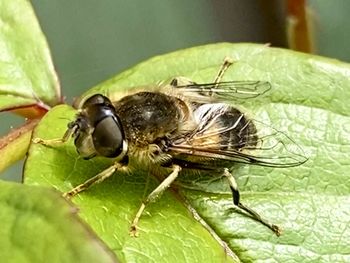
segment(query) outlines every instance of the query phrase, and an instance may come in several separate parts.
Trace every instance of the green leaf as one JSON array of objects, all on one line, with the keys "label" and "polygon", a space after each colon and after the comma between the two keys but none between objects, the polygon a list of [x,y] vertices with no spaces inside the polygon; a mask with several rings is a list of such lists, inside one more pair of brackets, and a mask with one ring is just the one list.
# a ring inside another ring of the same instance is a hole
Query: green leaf
[{"label": "green leaf", "polygon": [[114,255],[91,231],[76,215],[76,209],[71,206],[56,192],[42,187],[26,186],[19,184],[0,181],[0,208],[1,212],[0,217],[1,226],[0,231],[0,254],[2,262],[112,262],[116,262]]},{"label": "green leaf", "polygon": [[[225,241],[242,262],[252,262],[261,260],[281,262],[344,262],[350,260],[350,209],[350,184],[348,168],[350,164],[348,153],[350,149],[350,108],[348,102],[350,95],[350,66],[342,62],[262,45],[244,44],[216,44],[184,50],[151,59],[101,84],[84,94],[82,98],[97,92],[113,97],[115,92],[131,86],[152,85],[175,76],[186,76],[197,82],[212,82],[225,56],[229,56],[236,61],[226,74],[223,80],[265,80],[270,82],[273,88],[269,93],[257,99],[235,102],[235,106],[256,119],[265,122],[286,133],[308,153],[309,161],[302,166],[289,168],[274,168],[245,165],[234,165],[234,173],[241,191],[242,201],[276,224],[281,226],[284,231],[281,237],[276,237],[268,229],[233,209],[232,198],[226,181],[213,178],[201,178],[189,184],[184,177],[177,186],[181,186],[180,191],[209,226],[213,229],[219,241]],[[79,195],[73,200],[81,209],[81,215],[122,260],[133,261],[174,261],[175,253],[177,261],[201,261],[211,259],[215,262],[224,260],[223,249],[213,241],[199,223],[192,222],[176,192],[169,191],[157,202],[148,207],[140,222],[140,239],[128,238],[128,227],[144,195],[147,174],[133,172],[129,175],[117,175]],[[65,146],[50,148],[39,145],[32,145],[25,169],[26,184],[52,185],[62,191],[66,191],[107,167],[111,161],[96,158],[87,162],[79,158],[71,141]],[[42,121],[35,136],[43,138],[57,138],[63,135],[67,123],[64,119],[73,119],[73,112],[60,106]],[[151,182],[148,192],[156,186],[156,182]]]},{"label": "green leaf", "polygon": [[0,107],[1,111],[10,109],[27,107],[36,105],[37,108],[45,110],[50,106],[56,105],[61,99],[59,86],[56,74],[52,63],[50,54],[46,40],[42,33],[39,25],[29,1],[25,0],[13,0],[9,1],[1,1],[0,6]]}]

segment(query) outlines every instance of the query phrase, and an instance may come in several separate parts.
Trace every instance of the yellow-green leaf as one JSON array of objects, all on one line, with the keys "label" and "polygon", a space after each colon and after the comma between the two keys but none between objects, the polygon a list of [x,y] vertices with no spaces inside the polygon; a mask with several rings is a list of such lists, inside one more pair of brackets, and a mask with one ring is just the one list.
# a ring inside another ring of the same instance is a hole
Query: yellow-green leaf
[{"label": "yellow-green leaf", "polygon": [[[200,177],[196,182],[181,182],[180,192],[216,234],[217,238],[211,237],[201,224],[191,220],[182,200],[170,190],[157,202],[150,205],[140,222],[140,239],[128,238],[128,227],[144,195],[147,173],[118,174],[73,199],[81,210],[80,215],[116,253],[120,258],[126,261],[203,262],[218,262],[234,258],[225,254],[222,242],[228,243],[230,250],[243,262],[267,261],[284,262],[345,262],[350,260],[350,184],[348,168],[350,164],[350,107],[348,101],[350,94],[350,65],[334,60],[260,45],[246,44],[218,44],[189,49],[153,58],[130,69],[88,91],[83,97],[98,92],[112,96],[115,91],[137,85],[151,85],[178,75],[189,77],[197,82],[212,82],[225,56],[229,56],[236,61],[225,76],[225,80],[263,80],[271,82],[272,90],[261,98],[232,103],[255,119],[270,123],[276,128],[288,134],[308,155],[309,161],[302,166],[282,169],[245,165],[235,165],[234,170],[241,192],[242,201],[285,230],[279,239],[265,227],[235,211],[226,181]],[[110,162],[98,158],[88,161],[79,158],[71,142],[65,146],[50,148],[39,145],[32,145],[25,169],[26,183],[53,186],[62,191],[66,191],[107,167]],[[73,119],[74,113],[68,108],[58,107],[39,126],[35,136],[46,138],[55,138],[63,135],[68,119]],[[156,182],[152,180],[147,192],[156,186]]]}]

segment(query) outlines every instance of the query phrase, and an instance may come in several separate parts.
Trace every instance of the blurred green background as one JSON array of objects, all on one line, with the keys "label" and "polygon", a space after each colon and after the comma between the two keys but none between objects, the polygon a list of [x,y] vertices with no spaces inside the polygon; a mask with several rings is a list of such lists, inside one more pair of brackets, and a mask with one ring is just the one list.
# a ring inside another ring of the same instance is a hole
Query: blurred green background
[{"label": "blurred green background", "polygon": [[[273,46],[286,47],[285,20],[285,2],[278,0],[248,0],[244,1],[234,0],[193,0],[189,1],[181,0],[173,1],[155,0],[151,1],[91,0],[73,0],[69,1],[51,0],[33,0],[31,1],[50,46],[55,66],[61,83],[62,91],[68,103],[72,103],[73,98],[100,82],[150,57],[176,50],[204,44],[226,41],[233,42],[246,42],[269,43]],[[350,57],[348,10],[350,10],[350,1],[342,0],[329,1],[325,0],[314,0],[308,2],[312,12],[311,17],[314,23],[315,41],[317,53],[323,55],[349,61]],[[6,134],[10,129],[11,125],[15,126],[22,122],[21,118],[6,114],[1,115],[1,133]],[[20,178],[22,164],[10,168],[5,173],[5,178]]]}]

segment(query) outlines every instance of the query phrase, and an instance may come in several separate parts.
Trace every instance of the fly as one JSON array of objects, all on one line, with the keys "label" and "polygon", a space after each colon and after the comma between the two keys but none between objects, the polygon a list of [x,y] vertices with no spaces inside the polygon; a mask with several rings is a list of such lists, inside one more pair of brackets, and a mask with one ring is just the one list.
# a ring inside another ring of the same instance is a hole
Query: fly
[{"label": "fly", "polygon": [[64,143],[72,136],[79,155],[87,159],[99,156],[114,159],[113,165],[64,194],[65,198],[71,198],[95,184],[103,181],[116,172],[147,170],[153,173],[161,173],[168,176],[148,196],[142,203],[132,222],[130,231],[131,235],[137,236],[138,223],[147,205],[158,198],[174,181],[180,174],[184,175],[197,171],[215,176],[225,176],[231,190],[234,205],[249,214],[257,221],[268,227],[279,237],[282,228],[265,220],[256,212],[241,202],[239,189],[230,169],[236,163],[241,163],[273,167],[291,167],[300,165],[307,160],[301,148],[285,134],[256,120],[250,119],[242,111],[227,103],[233,100],[254,98],[268,92],[271,87],[270,82],[260,81],[221,81],[225,72],[233,62],[226,58],[217,75],[212,83],[198,84],[184,77],[175,78],[168,84],[163,84],[146,89],[137,89],[108,96],[96,93],[83,102],[74,120],[68,124],[68,129],[62,138],[51,140],[34,139],[34,142],[49,145]]}]

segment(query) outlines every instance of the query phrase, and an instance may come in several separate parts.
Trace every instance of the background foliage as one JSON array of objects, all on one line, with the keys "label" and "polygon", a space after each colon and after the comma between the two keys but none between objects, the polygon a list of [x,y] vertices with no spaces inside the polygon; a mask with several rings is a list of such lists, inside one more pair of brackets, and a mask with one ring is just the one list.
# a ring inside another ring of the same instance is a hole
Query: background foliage
[{"label": "background foliage", "polygon": [[[349,261],[349,182],[347,174],[349,145],[349,109],[347,101],[349,94],[349,66],[344,63],[264,46],[244,44],[240,45],[220,44],[181,51],[149,60],[96,86],[93,90],[110,94],[115,90],[135,85],[150,84],[179,75],[190,77],[197,81],[211,81],[224,56],[232,56],[237,62],[226,78],[231,79],[251,79],[266,80],[272,83],[273,92],[255,101],[240,102],[238,107],[288,133],[305,149],[310,158],[307,164],[297,168],[281,170],[237,165],[235,170],[245,201],[285,229],[284,235],[277,239],[263,227],[232,210],[231,196],[224,182],[205,178],[189,182],[181,181],[158,202],[147,209],[149,213],[142,218],[142,237],[136,240],[127,236],[128,225],[144,194],[148,174],[136,173],[131,177],[118,176],[73,200],[81,210],[79,214],[90,226],[85,225],[77,216],[75,210],[55,193],[40,187],[1,182],[0,206],[7,212],[2,214],[3,227],[0,242],[5,249],[2,256],[17,261],[42,261],[48,257],[61,262],[61,254],[68,261],[71,255],[75,260],[98,257],[101,262],[115,261],[112,251],[123,261],[141,261],[160,260],[172,262],[176,254],[177,260],[211,259],[215,262],[228,260],[248,262],[263,260],[306,262]],[[58,1],[48,3],[36,0],[34,4],[41,21],[50,21],[54,30],[47,30],[55,61],[66,94],[77,96],[83,93],[70,87],[87,88],[113,74],[121,68],[126,68],[145,57],[186,46],[225,39],[221,21],[232,7],[240,14],[234,24],[241,27],[248,25],[253,29],[247,15],[239,10],[243,5],[228,4],[219,7],[208,2],[177,3],[174,7],[162,4],[147,5],[147,16],[143,17],[144,10],[131,1],[126,7],[129,13],[120,8],[114,9],[111,1],[105,1],[106,10],[94,7],[89,1],[83,10],[77,2],[67,5]],[[1,64],[0,100],[2,109],[10,108],[25,116],[37,115],[61,101],[59,88],[46,43],[27,0],[0,3],[1,32],[0,36]],[[51,186],[64,191],[108,165],[107,161],[97,160],[87,162],[78,158],[73,146],[69,144],[57,150],[35,145],[31,148],[25,171],[27,184]],[[75,114],[68,106],[59,106],[49,113],[39,125],[35,137],[60,137],[68,120]],[[0,141],[2,156],[16,157],[12,160],[2,158],[1,163],[12,161],[25,152],[33,123]],[[260,26],[265,17],[258,13],[261,9],[247,1],[256,11],[253,16]],[[231,40],[250,40],[266,42],[264,34],[253,34],[261,39],[239,37]],[[47,20],[40,14],[43,6],[53,11]],[[201,219],[198,223],[185,208],[198,212]],[[126,13],[136,17],[123,28]],[[69,12],[66,17],[77,20],[62,19],[61,7]],[[141,34],[130,30],[148,24]],[[103,31],[99,26],[99,21],[107,21]],[[153,12],[168,19],[161,19],[157,16],[148,16]],[[193,12],[201,14],[204,20],[197,19]],[[16,259],[8,251],[16,251]],[[32,238],[39,239],[34,247]],[[44,30],[51,28],[43,22]],[[151,181],[150,189],[158,183]],[[202,227],[205,222],[209,232]],[[98,237],[90,230],[89,226],[97,233]],[[74,239],[64,233],[74,234]],[[124,44],[124,48],[113,44]],[[187,197],[187,203],[180,196]],[[108,248],[98,239],[106,242]],[[122,36],[119,31],[129,34]]]}]

